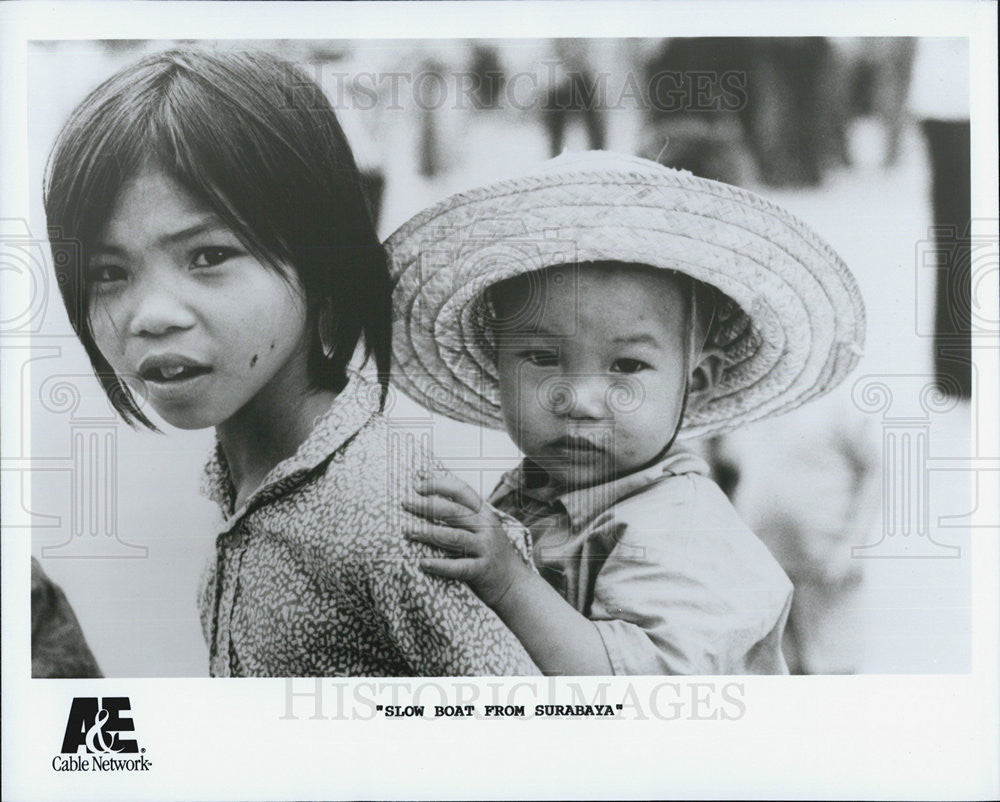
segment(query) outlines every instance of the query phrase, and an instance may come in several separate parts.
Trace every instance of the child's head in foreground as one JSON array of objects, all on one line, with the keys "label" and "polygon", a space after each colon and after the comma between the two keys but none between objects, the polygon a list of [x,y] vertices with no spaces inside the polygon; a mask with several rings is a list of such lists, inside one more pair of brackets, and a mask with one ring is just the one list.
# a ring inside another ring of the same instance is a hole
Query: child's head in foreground
[{"label": "child's head in foreground", "polygon": [[718,434],[794,408],[838,385],[858,361],[864,337],[864,309],[854,277],[830,247],[793,215],[750,192],[626,154],[596,151],[566,154],[537,166],[530,173],[453,195],[413,217],[387,240],[394,283],[393,382],[421,405],[459,421],[507,430],[526,455],[568,487],[592,485],[654,464],[669,454],[673,441]]},{"label": "child's head in foreground", "polygon": [[266,53],[190,51],[160,52],[125,68],[94,90],[73,112],[57,139],[47,167],[44,201],[54,251],[65,241],[76,245],[54,256],[66,309],[109,399],[123,417],[151,426],[124,382],[146,395],[159,416],[185,429],[220,425],[239,411],[292,394],[319,389],[338,391],[346,384],[346,369],[362,336],[384,382],[388,373],[390,315],[387,265],[372,223],[353,156],[333,110],[317,85],[286,62]]},{"label": "child's head in foreground", "polygon": [[667,455],[686,410],[697,408],[715,382],[721,364],[719,351],[705,346],[716,300],[710,288],[678,273],[644,265],[615,262],[596,262],[552,267],[507,279],[488,288],[489,333],[495,344],[500,403],[505,428],[519,449],[557,484],[568,489],[593,485],[632,473]]}]

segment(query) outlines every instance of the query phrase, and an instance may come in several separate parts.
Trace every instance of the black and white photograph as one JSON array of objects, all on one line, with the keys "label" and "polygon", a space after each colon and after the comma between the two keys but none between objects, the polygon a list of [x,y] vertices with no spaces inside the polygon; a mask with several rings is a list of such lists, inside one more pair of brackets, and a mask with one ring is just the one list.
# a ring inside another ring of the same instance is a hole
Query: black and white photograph
[{"label": "black and white photograph", "polygon": [[[882,25],[870,5],[866,24],[785,26],[776,2],[761,21],[745,3],[696,23],[690,4],[511,3],[176,5],[204,15],[205,27],[156,25],[132,4],[92,4],[125,19],[70,34],[27,23],[1,75],[22,127],[7,137],[0,239],[3,281],[4,798],[648,797],[989,798],[997,788],[997,356],[1000,340],[995,68],[995,4],[938,4]],[[512,779],[487,781],[496,760],[538,763]],[[562,750],[604,752],[588,780]],[[14,745],[29,697],[40,712],[29,743]],[[820,21],[834,19],[836,4],[810,3]]]}]

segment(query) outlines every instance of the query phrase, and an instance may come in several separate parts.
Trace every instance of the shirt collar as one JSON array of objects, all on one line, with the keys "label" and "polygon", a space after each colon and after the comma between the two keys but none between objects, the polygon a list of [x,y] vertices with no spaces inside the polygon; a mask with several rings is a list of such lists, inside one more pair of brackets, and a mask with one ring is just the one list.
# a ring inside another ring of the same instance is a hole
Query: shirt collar
[{"label": "shirt collar", "polygon": [[684,451],[675,451],[660,461],[646,468],[605,483],[562,493],[550,482],[540,485],[534,479],[536,475],[526,468],[526,459],[513,470],[503,476],[502,482],[507,493],[514,492],[543,503],[550,504],[561,503],[568,515],[572,529],[577,531],[599,514],[621,500],[634,494],[668,476],[677,476],[690,473],[707,475],[711,472],[708,464],[695,454]]},{"label": "shirt collar", "polygon": [[357,371],[352,368],[348,370],[348,383],[324,413],[317,418],[310,433],[293,455],[274,466],[261,484],[238,510],[231,512],[235,492],[218,436],[211,454],[203,470],[201,493],[219,506],[228,524],[245,513],[250,505],[270,496],[279,494],[324,462],[347,443],[378,411],[381,389],[374,370]]}]

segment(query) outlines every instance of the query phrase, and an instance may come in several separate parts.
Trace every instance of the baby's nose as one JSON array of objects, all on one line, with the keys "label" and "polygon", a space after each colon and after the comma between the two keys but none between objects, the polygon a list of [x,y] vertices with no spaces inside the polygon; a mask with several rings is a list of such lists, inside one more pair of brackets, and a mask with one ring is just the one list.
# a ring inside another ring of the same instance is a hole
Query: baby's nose
[{"label": "baby's nose", "polygon": [[548,382],[540,388],[542,395],[542,404],[554,414],[566,416],[574,419],[589,420],[601,420],[610,416],[609,401],[609,383],[604,376],[578,374],[557,377]]}]

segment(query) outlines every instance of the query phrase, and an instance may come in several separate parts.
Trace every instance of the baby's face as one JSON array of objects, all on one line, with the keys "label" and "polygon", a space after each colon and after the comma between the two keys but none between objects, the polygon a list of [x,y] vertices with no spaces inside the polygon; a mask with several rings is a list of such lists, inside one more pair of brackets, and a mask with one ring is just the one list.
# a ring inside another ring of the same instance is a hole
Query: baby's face
[{"label": "baby's face", "polygon": [[218,426],[249,405],[278,404],[305,391],[306,308],[295,279],[287,280],[252,255],[230,229],[165,173],[149,169],[133,178],[122,190],[89,259],[89,320],[95,343],[115,371],[148,398],[156,412],[169,423],[183,429]]},{"label": "baby's face", "polygon": [[507,431],[522,452],[566,489],[590,486],[622,476],[654,459],[667,444],[679,422],[685,386],[688,310],[689,300],[683,284],[667,274],[637,267],[608,268],[585,265],[551,268],[499,285],[494,291],[501,405]]}]

